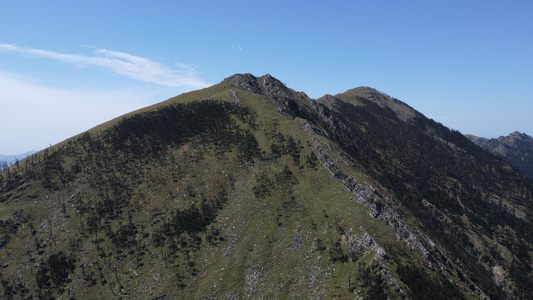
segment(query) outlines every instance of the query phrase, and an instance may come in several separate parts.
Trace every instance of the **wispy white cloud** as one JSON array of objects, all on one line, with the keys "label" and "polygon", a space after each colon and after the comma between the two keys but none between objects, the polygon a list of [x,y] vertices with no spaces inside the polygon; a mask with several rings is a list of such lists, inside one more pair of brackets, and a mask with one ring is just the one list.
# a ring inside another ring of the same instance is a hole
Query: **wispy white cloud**
[{"label": "wispy white cloud", "polygon": [[61,53],[47,50],[21,47],[11,44],[0,44],[0,50],[12,52],[51,59],[67,63],[80,67],[98,67],[108,71],[140,81],[159,85],[169,87],[185,89],[189,90],[203,88],[210,85],[196,75],[193,66],[180,64],[176,64],[174,68],[170,68],[160,63],[145,58],[122,52],[104,49],[96,49],[93,56],[89,56],[76,54]]},{"label": "wispy white cloud", "polygon": [[238,50],[243,51],[243,48],[239,45],[232,45],[230,46],[232,50]]},{"label": "wispy white cloud", "polygon": [[154,102],[154,95],[138,90],[85,88],[79,89],[70,89],[50,87],[40,84],[38,80],[12,73],[0,72],[0,110],[3,114],[0,118],[1,137],[0,154],[17,154],[32,150],[39,150],[82,132],[111,119]]}]

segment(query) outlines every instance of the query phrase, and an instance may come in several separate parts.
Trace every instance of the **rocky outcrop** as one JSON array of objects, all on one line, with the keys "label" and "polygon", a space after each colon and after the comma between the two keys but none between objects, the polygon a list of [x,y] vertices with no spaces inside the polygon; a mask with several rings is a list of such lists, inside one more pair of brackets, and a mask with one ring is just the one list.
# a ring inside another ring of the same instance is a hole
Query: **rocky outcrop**
[{"label": "rocky outcrop", "polygon": [[[446,257],[445,252],[438,248],[432,240],[426,235],[419,231],[413,231],[400,216],[394,208],[394,200],[386,196],[373,186],[367,183],[359,183],[354,176],[345,174],[343,170],[346,167],[350,167],[351,163],[344,157],[339,156],[334,158],[329,155],[329,153],[343,153],[338,149],[332,150],[333,146],[325,143],[321,137],[317,136],[311,141],[314,148],[320,156],[322,162],[322,166],[330,173],[332,179],[338,180],[342,183],[346,190],[350,192],[358,203],[370,208],[369,215],[372,217],[383,221],[392,228],[396,235],[397,239],[405,242],[411,250],[418,250],[424,257],[426,267],[432,270],[440,270],[440,272],[446,272],[447,268],[446,264],[438,258],[433,256],[431,252],[438,253],[440,257],[444,258],[456,273],[463,277],[468,287],[479,295],[483,299],[489,299],[485,294],[466,274],[467,273],[461,266],[462,262],[451,263],[453,260]],[[385,250],[375,243],[370,235],[366,234],[363,241],[352,234],[348,233],[342,236],[342,241],[349,246],[352,254],[356,256],[363,251],[370,249],[375,252],[374,259],[380,261],[387,258]],[[431,251],[426,247],[432,247]]]},{"label": "rocky outcrop", "polygon": [[389,260],[385,250],[373,239],[371,235],[365,232],[363,237],[360,237],[355,234],[351,232],[347,232],[343,234],[342,233],[340,241],[341,245],[347,248],[348,255],[347,256],[348,261],[355,261],[370,251],[375,253],[375,258],[378,260]]},{"label": "rocky outcrop", "polygon": [[[259,78],[247,73],[248,74],[237,74],[225,79],[222,83],[253,93],[259,94],[265,96],[264,100],[275,105],[276,111],[292,118],[305,117],[310,115],[310,109],[302,104],[311,100],[302,92],[298,93],[285,86],[282,82],[268,74],[265,75]],[[235,99],[237,97],[235,91],[229,91],[228,96]]]},{"label": "rocky outcrop", "polygon": [[310,119],[311,113],[310,107],[305,104],[310,104],[311,99],[309,99],[305,93],[298,93],[288,88],[280,81],[268,74],[262,77],[262,85],[268,97],[268,101],[272,103],[276,106],[276,111],[294,119],[297,118],[303,118]]},{"label": "rocky outcrop", "polygon": [[231,86],[239,88],[245,90],[249,92],[260,94],[262,93],[262,91],[257,81],[257,78],[251,74],[247,73],[243,74],[236,74],[227,78],[222,81],[222,84],[228,84]]},{"label": "rocky outcrop", "polygon": [[533,178],[533,137],[530,136],[524,133],[514,132],[506,136],[501,136],[498,138],[488,139],[471,135],[466,135],[472,142],[484,149],[502,158],[529,177]]},{"label": "rocky outcrop", "polygon": [[233,98],[235,100],[235,104],[238,105],[242,104],[241,103],[240,99],[238,98],[235,90],[230,90],[227,95],[229,96],[227,97]]}]

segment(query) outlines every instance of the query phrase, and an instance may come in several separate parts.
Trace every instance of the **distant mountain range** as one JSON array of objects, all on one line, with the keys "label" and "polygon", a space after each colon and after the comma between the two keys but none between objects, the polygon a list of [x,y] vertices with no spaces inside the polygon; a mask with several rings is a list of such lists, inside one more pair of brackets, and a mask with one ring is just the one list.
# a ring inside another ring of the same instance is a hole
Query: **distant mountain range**
[{"label": "distant mountain range", "polygon": [[30,151],[25,153],[16,155],[4,155],[0,154],[0,170],[4,168],[5,166],[9,166],[13,164],[18,160],[20,161],[21,160],[37,152],[38,151]]},{"label": "distant mountain range", "polygon": [[498,156],[499,156],[511,163],[514,167],[530,177],[533,178],[533,137],[530,136],[524,133],[514,132],[506,136],[501,136],[497,138],[490,139],[479,137],[472,135],[466,135],[469,139],[479,146]]},{"label": "distant mountain range", "polygon": [[438,299],[533,299],[533,180],[500,158],[475,145],[462,134],[429,119],[405,103],[366,86],[355,88],[343,93],[312,99],[269,75],[236,74],[213,86],[178,96],[112,120],[33,155],[27,159],[0,172],[0,294],[3,299]]}]

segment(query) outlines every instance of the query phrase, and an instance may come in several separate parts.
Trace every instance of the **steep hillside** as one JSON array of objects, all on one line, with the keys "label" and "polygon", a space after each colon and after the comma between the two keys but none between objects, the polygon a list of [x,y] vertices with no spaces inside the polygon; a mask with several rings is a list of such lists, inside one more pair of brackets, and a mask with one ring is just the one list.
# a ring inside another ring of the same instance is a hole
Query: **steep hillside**
[{"label": "steep hillside", "polygon": [[215,299],[352,298],[375,299],[482,299],[531,298],[533,230],[532,217],[533,182],[461,135],[429,119],[403,103],[371,88],[360,88],[314,100],[289,88],[268,74],[258,78],[248,74],[236,74],[214,86],[180,96],[118,118],[32,156],[0,172],[0,283],[4,298],[54,298]]},{"label": "steep hillside", "polygon": [[466,135],[469,139],[479,146],[498,156],[503,158],[516,168],[532,178],[533,178],[533,137],[532,137],[524,133],[514,132],[507,136],[502,136],[496,139],[489,139],[478,137],[471,135]]}]

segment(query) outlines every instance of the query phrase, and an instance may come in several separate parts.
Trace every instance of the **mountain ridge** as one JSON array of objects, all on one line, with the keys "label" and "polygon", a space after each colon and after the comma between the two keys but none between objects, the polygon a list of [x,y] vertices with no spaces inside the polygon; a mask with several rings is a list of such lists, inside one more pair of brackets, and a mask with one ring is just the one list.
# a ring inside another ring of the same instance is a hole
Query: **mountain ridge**
[{"label": "mountain ridge", "polygon": [[294,91],[270,75],[237,74],[223,80],[220,84],[179,96],[113,120],[41,152],[0,173],[0,209],[2,250],[0,260],[4,297],[73,297],[77,296],[187,298],[328,298],[335,297],[439,299],[500,299],[531,296],[531,233],[533,182],[473,144],[466,137],[427,118],[400,101],[366,86],[312,100],[305,93]]},{"label": "mountain ridge", "polygon": [[525,133],[521,133],[516,131],[506,136],[501,136],[497,138],[490,139],[479,137],[472,135],[465,135],[477,145],[496,155],[501,157],[512,164],[516,168],[530,177],[533,178],[533,138]]}]

